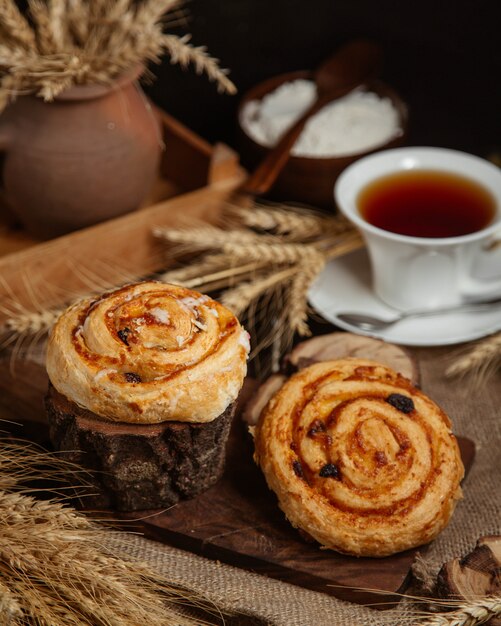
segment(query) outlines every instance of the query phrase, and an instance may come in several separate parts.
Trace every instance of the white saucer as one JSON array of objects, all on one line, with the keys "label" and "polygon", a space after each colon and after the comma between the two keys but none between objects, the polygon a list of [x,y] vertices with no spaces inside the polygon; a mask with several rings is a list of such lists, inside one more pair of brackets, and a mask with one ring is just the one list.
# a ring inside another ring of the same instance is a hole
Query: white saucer
[{"label": "white saucer", "polygon": [[[337,314],[343,312],[355,312],[390,319],[394,316],[395,310],[383,303],[371,290],[371,270],[366,250],[359,250],[329,262],[310,289],[309,294],[309,302],[324,318],[340,328],[356,333],[379,338],[394,343],[412,346],[435,346],[456,344],[482,337],[501,329],[501,304],[488,311],[464,312],[456,312],[420,318],[413,318],[399,322],[381,331],[362,331],[338,319]],[[501,270],[501,245],[496,251],[483,255],[486,259],[476,272],[481,278],[499,277]]]}]

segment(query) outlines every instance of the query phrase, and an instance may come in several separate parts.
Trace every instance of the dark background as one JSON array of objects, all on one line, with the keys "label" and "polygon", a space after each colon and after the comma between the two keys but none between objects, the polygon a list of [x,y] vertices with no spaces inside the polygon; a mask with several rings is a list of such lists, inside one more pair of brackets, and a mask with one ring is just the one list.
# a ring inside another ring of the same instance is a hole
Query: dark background
[{"label": "dark background", "polygon": [[408,102],[411,116],[410,144],[434,145],[467,150],[484,156],[501,147],[501,126],[501,0],[309,0],[193,0],[186,5],[191,17],[187,25],[173,32],[192,32],[194,45],[206,45],[213,56],[220,58],[223,66],[231,68],[231,77],[240,91],[236,97],[217,94],[215,86],[192,72],[184,72],[166,62],[153,68],[158,80],[145,88],[154,101],[211,141],[221,140],[234,144],[235,113],[239,98],[249,87],[265,78],[284,71],[313,68],[341,44],[352,38],[363,36],[371,38],[382,45],[385,57],[382,78],[394,86]]},{"label": "dark background", "polygon": [[[206,45],[212,55],[221,59],[222,66],[231,68],[231,76],[240,93],[235,97],[218,94],[214,85],[189,70],[184,72],[164,59],[163,65],[151,67],[158,79],[144,87],[154,101],[211,142],[222,140],[235,145],[236,108],[243,93],[259,81],[285,71],[314,68],[343,43],[356,37],[368,37],[379,43],[384,51],[385,61],[381,77],[395,88],[409,104],[411,125],[409,143],[462,149],[484,156],[501,151],[501,0],[309,0],[186,0],[187,23],[171,31],[179,34],[191,33],[193,45]],[[20,7],[25,8],[26,0],[17,0]]]}]

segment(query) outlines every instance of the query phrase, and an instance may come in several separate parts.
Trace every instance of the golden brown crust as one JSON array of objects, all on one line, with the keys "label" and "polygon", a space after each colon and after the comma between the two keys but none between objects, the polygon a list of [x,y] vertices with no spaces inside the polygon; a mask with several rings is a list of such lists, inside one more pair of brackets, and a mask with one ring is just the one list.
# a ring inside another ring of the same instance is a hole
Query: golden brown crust
[{"label": "golden brown crust", "polygon": [[256,458],[264,473],[269,486],[276,492],[281,507],[292,524],[308,533],[324,546],[345,553],[361,556],[385,556],[430,542],[446,526],[461,494],[460,483],[464,473],[457,443],[450,429],[450,421],[441,409],[407,380],[392,370],[374,362],[358,359],[343,359],[315,364],[292,376],[271,400],[262,414],[255,434]]},{"label": "golden brown crust", "polygon": [[95,299],[86,299],[72,306],[60,317],[52,331],[48,344],[47,367],[50,380],[58,391],[80,406],[110,420],[135,423],[156,423],[169,420],[200,422],[208,422],[218,417],[239,394],[246,372],[246,361],[249,347],[248,336],[230,311],[209,297],[182,287],[150,281],[121,288]]}]

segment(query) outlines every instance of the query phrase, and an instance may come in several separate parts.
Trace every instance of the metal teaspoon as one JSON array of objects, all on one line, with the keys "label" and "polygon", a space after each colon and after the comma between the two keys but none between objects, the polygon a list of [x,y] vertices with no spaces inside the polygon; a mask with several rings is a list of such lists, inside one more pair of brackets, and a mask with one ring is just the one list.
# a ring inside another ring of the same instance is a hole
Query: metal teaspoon
[{"label": "metal teaspoon", "polygon": [[403,320],[407,319],[440,315],[445,313],[489,310],[497,305],[501,304],[501,296],[490,300],[473,302],[467,302],[462,304],[434,309],[426,309],[409,311],[399,313],[390,320],[355,312],[349,312],[335,313],[335,317],[339,320],[345,323],[362,330],[371,331],[383,330]]}]

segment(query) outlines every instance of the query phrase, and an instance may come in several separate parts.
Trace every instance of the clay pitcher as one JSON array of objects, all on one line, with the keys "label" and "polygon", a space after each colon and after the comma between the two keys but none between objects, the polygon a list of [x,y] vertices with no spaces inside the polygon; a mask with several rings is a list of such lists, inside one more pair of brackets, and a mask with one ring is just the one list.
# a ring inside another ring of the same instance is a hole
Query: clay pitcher
[{"label": "clay pitcher", "polygon": [[140,72],[136,71],[119,79],[111,85],[90,85],[71,87],[49,104],[34,96],[21,96],[0,115],[0,149],[3,153],[3,192],[9,208],[33,235],[42,238],[52,237],[130,212],[138,207],[150,189],[157,174],[162,144],[159,123],[147,99],[135,80]]}]

